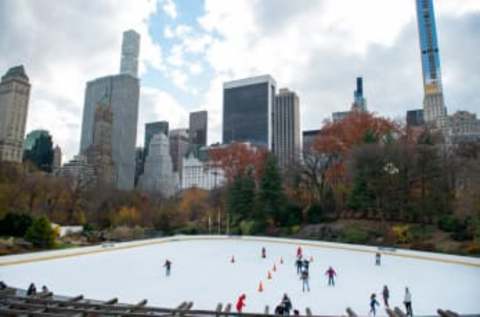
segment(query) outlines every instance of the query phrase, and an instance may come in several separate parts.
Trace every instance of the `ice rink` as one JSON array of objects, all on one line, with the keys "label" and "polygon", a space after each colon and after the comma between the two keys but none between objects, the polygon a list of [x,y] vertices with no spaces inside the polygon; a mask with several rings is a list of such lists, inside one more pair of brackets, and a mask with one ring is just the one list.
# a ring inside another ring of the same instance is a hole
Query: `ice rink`
[{"label": "ice rink", "polygon": [[[65,251],[5,257],[0,258],[0,280],[15,287],[26,288],[33,281],[39,289],[45,283],[54,293],[74,296],[82,293],[88,298],[107,300],[117,296],[121,302],[134,303],[146,298],[150,306],[175,307],[184,301],[193,301],[196,309],[215,309],[218,302],[234,304],[239,294],[246,293],[246,311],[263,312],[265,305],[269,305],[272,312],[284,293],[289,294],[294,307],[304,312],[306,307],[310,307],[314,315],[344,315],[346,307],[350,307],[360,315],[367,315],[369,310],[369,296],[375,292],[381,305],[378,309],[380,315],[385,315],[381,293],[383,286],[389,285],[391,306],[403,307],[404,287],[408,286],[412,294],[413,310],[415,315],[436,315],[436,308],[448,309],[464,314],[480,314],[480,260],[476,259],[408,251],[386,252],[382,257],[382,266],[374,266],[375,248],[303,241],[255,238],[195,237],[151,241],[148,245],[123,248],[121,243],[112,248],[92,247]],[[298,245],[303,245],[304,256],[314,258],[310,266],[310,282],[311,292],[303,293],[294,263]],[[335,287],[328,287],[325,272],[330,265],[339,273]],[[173,262],[171,277],[166,277],[163,264],[167,258]],[[267,259],[261,259],[261,247],[267,249]],[[257,292],[260,281],[264,287],[263,292]],[[268,270],[272,272],[272,280],[267,279]],[[46,255],[53,258],[39,260]],[[236,263],[230,261],[233,254]],[[274,264],[277,270],[273,273]]]}]

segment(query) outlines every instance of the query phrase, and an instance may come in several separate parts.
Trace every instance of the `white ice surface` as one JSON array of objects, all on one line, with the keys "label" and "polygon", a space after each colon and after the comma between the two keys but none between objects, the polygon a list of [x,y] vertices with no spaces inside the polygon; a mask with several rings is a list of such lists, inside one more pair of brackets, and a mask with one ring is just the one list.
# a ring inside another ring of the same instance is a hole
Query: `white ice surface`
[{"label": "white ice surface", "polygon": [[[346,307],[350,307],[360,315],[368,315],[370,294],[376,292],[380,304],[379,315],[385,315],[381,294],[383,285],[389,285],[391,296],[391,306],[403,307],[404,286],[408,286],[412,294],[414,315],[436,315],[436,308],[450,309],[462,314],[480,314],[480,261],[476,259],[439,255],[428,255],[441,261],[429,260],[384,254],[381,267],[374,266],[374,259],[373,248],[358,247],[359,251],[325,248],[336,244],[304,245],[304,254],[308,257],[313,256],[314,260],[310,267],[310,293],[302,293],[301,284],[296,274],[294,264],[296,249],[301,242],[278,243],[282,240],[256,241],[251,239],[222,238],[210,240],[181,240],[117,250],[122,245],[118,244],[111,251],[28,263],[5,265],[9,261],[62,253],[49,252],[0,258],[0,279],[12,286],[27,288],[30,282],[35,282],[38,288],[45,284],[57,294],[74,296],[82,293],[89,298],[104,300],[118,297],[121,302],[135,303],[145,298],[151,306],[174,307],[184,301],[193,301],[196,309],[214,309],[219,302],[233,304],[241,293],[247,294],[246,311],[263,312],[265,305],[269,305],[272,312],[285,292],[289,295],[295,307],[304,312],[306,307],[310,307],[315,315],[343,315]],[[328,287],[324,273],[330,264],[336,269],[338,276],[336,287]],[[172,275],[166,278],[163,263],[168,258],[173,262]],[[464,261],[473,265],[442,263],[442,259]],[[272,280],[265,278],[275,263],[277,268]],[[262,245],[267,248],[267,259],[261,259],[260,254]],[[426,253],[405,251],[398,254],[422,256]],[[260,294],[257,290],[260,280],[265,290]],[[233,254],[236,261],[233,265],[230,261]],[[278,263],[281,256],[285,264]],[[76,251],[68,250],[65,255]]]}]

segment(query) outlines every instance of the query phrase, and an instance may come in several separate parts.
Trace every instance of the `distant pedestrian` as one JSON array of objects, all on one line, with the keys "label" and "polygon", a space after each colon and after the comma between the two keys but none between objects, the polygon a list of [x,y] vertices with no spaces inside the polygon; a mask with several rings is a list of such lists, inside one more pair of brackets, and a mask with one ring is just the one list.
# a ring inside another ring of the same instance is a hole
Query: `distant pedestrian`
[{"label": "distant pedestrian", "polygon": [[302,287],[302,292],[305,292],[306,289],[309,293],[310,292],[309,281],[309,272],[307,270],[303,269],[302,269],[301,273]]},{"label": "distant pedestrian", "polygon": [[292,308],[292,304],[290,299],[286,293],[285,293],[282,299],[282,303],[284,310],[284,315],[288,316],[289,315]]},{"label": "distant pedestrian", "polygon": [[293,315],[296,316],[300,316],[300,313],[298,309],[296,309],[293,311]]},{"label": "distant pedestrian", "polygon": [[261,256],[264,260],[266,257],[266,251],[265,247],[262,247],[261,254]]},{"label": "distant pedestrian", "polygon": [[49,291],[48,287],[45,285],[43,285],[42,288],[42,293],[48,293]]},{"label": "distant pedestrian", "polygon": [[28,288],[27,291],[27,295],[29,296],[36,295],[36,288],[34,283],[31,283]]},{"label": "distant pedestrian", "polygon": [[405,289],[404,302],[406,309],[406,315],[412,317],[413,317],[412,302],[412,296],[407,286]]},{"label": "distant pedestrian", "polygon": [[303,251],[301,246],[298,246],[297,251],[297,258],[302,258],[303,256]]},{"label": "distant pedestrian", "polygon": [[167,259],[165,262],[164,266],[166,269],[166,276],[170,276],[172,263],[171,261]]},{"label": "distant pedestrian", "polygon": [[383,291],[382,292],[384,304],[388,309],[389,307],[389,299],[390,295],[389,290],[387,286],[388,285],[384,285]]},{"label": "distant pedestrian", "polygon": [[328,286],[335,286],[335,277],[337,274],[334,269],[330,266],[328,270],[326,271],[325,275],[329,276],[328,277]]},{"label": "distant pedestrian", "polygon": [[236,305],[236,309],[238,313],[241,313],[243,309],[246,305],[245,303],[246,297],[246,296],[247,295],[243,294],[238,298]]},{"label": "distant pedestrian", "polygon": [[375,256],[375,264],[378,266],[382,265],[381,264],[381,255],[378,251]]},{"label": "distant pedestrian", "polygon": [[370,298],[370,315],[374,317],[376,316],[376,306],[379,306],[379,304],[377,300],[376,299],[376,295],[377,294],[373,293]]},{"label": "distant pedestrian", "polygon": [[303,263],[301,258],[297,258],[297,260],[295,262],[296,267],[297,271],[297,274],[300,275],[302,270]]},{"label": "distant pedestrian", "polygon": [[305,270],[309,271],[309,266],[310,262],[306,259],[304,259],[302,263],[302,265]]}]

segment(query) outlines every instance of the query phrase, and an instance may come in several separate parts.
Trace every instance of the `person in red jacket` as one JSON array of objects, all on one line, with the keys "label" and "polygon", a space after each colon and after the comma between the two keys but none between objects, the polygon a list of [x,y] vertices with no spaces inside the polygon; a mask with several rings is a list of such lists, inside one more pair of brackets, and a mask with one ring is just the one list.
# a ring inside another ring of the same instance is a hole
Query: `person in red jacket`
[{"label": "person in red jacket", "polygon": [[328,285],[331,286],[335,286],[335,276],[337,275],[334,269],[330,266],[328,270],[326,271],[325,275],[329,276],[328,277]]},{"label": "person in red jacket", "polygon": [[238,313],[241,313],[243,309],[246,305],[245,303],[246,297],[245,293],[244,295],[243,293],[238,299],[236,304],[236,308]]},{"label": "person in red jacket", "polygon": [[302,258],[303,256],[303,252],[301,247],[300,245],[297,249],[297,258]]}]

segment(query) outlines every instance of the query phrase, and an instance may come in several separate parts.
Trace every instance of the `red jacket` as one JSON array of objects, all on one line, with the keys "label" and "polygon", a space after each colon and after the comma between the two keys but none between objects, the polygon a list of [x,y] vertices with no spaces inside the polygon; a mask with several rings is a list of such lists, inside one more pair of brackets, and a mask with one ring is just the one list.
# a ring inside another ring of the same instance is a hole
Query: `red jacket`
[{"label": "red jacket", "polygon": [[246,296],[247,295],[243,294],[238,298],[236,305],[237,312],[242,312],[243,307],[247,306],[246,305],[245,302]]},{"label": "red jacket", "polygon": [[336,273],[334,269],[333,268],[329,268],[326,272],[325,274],[329,276],[330,277],[332,277],[336,275]]}]

